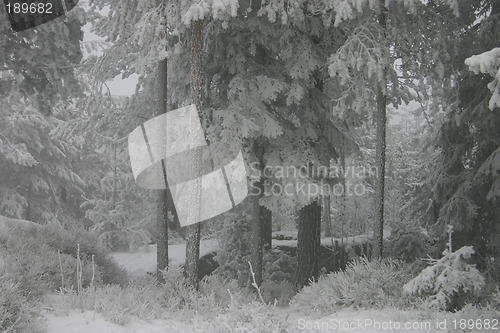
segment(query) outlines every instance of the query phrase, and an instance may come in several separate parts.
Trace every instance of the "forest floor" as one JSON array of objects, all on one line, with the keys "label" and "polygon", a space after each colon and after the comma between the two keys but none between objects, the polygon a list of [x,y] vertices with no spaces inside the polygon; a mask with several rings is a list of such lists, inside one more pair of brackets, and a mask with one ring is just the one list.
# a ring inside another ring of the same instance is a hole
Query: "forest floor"
[{"label": "forest floor", "polygon": [[[363,310],[345,309],[326,317],[315,319],[310,316],[291,311],[287,308],[271,307],[273,317],[281,322],[281,332],[329,332],[362,333],[371,332],[375,333],[388,332],[456,332],[452,328],[452,319],[447,319],[422,320],[418,312],[397,310],[399,309]],[[65,314],[59,314],[49,313],[45,315],[47,328],[47,332],[52,333],[164,333],[185,333],[207,332],[195,318],[190,323],[173,319],[169,320],[161,319],[143,320],[136,318],[124,325],[120,325],[113,323],[100,314],[92,311],[79,312],[75,310]],[[440,328],[435,325],[439,322]]]},{"label": "forest floor", "polygon": [[[455,332],[451,327],[451,318],[443,325],[445,318],[429,320],[425,320],[426,316],[416,311],[405,311],[397,309],[383,309],[369,310],[345,309],[328,316],[319,317],[312,314],[305,314],[289,306],[283,307],[268,305],[267,310],[272,319],[279,322],[281,328],[280,332],[347,332],[351,333],[374,332]],[[146,320],[132,317],[126,324],[120,325],[113,322],[101,314],[94,311],[60,311],[46,310],[43,315],[48,333],[145,333],[206,332],[203,321],[195,312],[191,318],[154,319]],[[154,246],[150,246],[139,252],[117,252],[112,254],[116,261],[134,275],[140,275],[149,272],[154,272],[156,263],[156,250]],[[184,252],[185,248],[184,244],[169,245],[169,255],[171,262],[177,265],[183,264],[185,259]],[[218,249],[218,241],[206,239],[201,242],[201,255],[209,253]],[[274,245],[292,245],[295,240],[273,240]],[[323,239],[322,243],[331,244],[331,239]],[[438,322],[441,327],[437,328]]]}]

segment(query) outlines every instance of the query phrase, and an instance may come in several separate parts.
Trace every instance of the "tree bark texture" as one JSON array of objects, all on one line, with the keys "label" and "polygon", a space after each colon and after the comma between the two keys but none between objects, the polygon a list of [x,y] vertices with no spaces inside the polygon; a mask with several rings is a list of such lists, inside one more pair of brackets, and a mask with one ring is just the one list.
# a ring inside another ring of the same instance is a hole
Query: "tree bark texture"
[{"label": "tree bark texture", "polygon": [[261,206],[262,229],[263,246],[266,248],[271,249],[272,245],[272,213],[270,210],[263,206]]},{"label": "tree bark texture", "polygon": [[[384,217],[385,175],[386,128],[387,117],[386,113],[387,101],[386,90],[387,84],[385,75],[386,73],[385,67],[382,71],[382,77],[377,87],[377,91],[376,138],[376,166],[378,170],[378,178],[376,190],[375,205],[375,219],[373,243],[373,249],[372,258],[383,258],[383,239]],[[380,0],[380,13],[378,19],[382,34],[382,38],[385,39],[386,21],[386,9],[384,4],[384,0]],[[382,40],[381,47],[385,49],[385,40]],[[382,53],[388,56],[387,49]]]},{"label": "tree bark texture", "polygon": [[[198,111],[198,115],[202,124],[206,123],[203,116],[203,52],[203,20],[196,20],[191,23],[192,36],[191,43],[191,94]],[[200,237],[201,226],[199,222],[185,227],[187,228],[186,251],[186,259],[184,267],[184,275],[188,286],[196,290],[198,289],[199,283],[198,270],[199,272]],[[201,155],[195,159],[195,175],[201,168]],[[201,181],[200,179],[198,193],[194,193],[193,200],[197,200],[201,199]],[[198,205],[193,206],[198,208]]]},{"label": "tree bark texture", "polygon": [[[157,216],[156,220],[157,232],[157,282],[161,284],[164,283],[162,271],[168,267],[168,239],[169,235],[168,230],[168,212],[169,208],[167,205],[167,200],[170,193],[166,180],[164,178],[167,190],[157,190]],[[159,87],[158,96],[159,97],[158,104],[158,115],[162,114],[167,112],[167,59],[164,59],[159,62],[158,69],[158,83]],[[174,209],[174,214],[175,212],[175,206]]]},{"label": "tree bark texture", "polygon": [[308,285],[310,280],[316,280],[319,275],[319,257],[321,233],[321,206],[316,200],[299,210],[298,242],[297,247],[298,266],[295,281],[298,288]]}]

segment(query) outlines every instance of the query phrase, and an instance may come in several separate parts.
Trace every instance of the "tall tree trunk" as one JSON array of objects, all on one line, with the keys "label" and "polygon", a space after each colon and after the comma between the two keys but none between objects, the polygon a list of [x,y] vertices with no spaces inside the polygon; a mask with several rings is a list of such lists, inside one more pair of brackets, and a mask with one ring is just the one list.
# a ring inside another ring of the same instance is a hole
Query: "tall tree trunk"
[{"label": "tall tree trunk", "polygon": [[[264,193],[264,174],[263,176],[264,163],[263,159],[264,149],[262,143],[257,140],[254,143],[254,151],[257,157],[261,174],[260,180],[253,184],[253,187],[257,193],[252,193],[252,217],[250,246],[251,248],[251,261],[254,274],[255,282],[260,286],[262,282],[263,260],[263,211],[264,207],[259,204],[259,201],[262,197]],[[250,281],[251,284],[254,281]]]},{"label": "tall tree trunk", "polygon": [[[382,71],[382,77],[377,88],[377,113],[376,122],[377,126],[376,141],[376,165],[378,169],[378,178],[376,190],[375,205],[375,221],[373,243],[373,258],[383,258],[383,239],[384,217],[385,171],[386,130],[386,110],[387,104],[386,87],[387,85],[385,76],[386,72],[385,67]],[[380,13],[378,19],[379,25],[383,33],[382,39],[385,39],[386,19],[386,10],[384,0],[380,0]],[[383,53],[388,58],[388,51],[383,49]],[[382,48],[385,48],[385,40],[381,41]]]},{"label": "tall tree trunk", "polygon": [[113,165],[114,163],[113,170],[113,181],[112,200],[112,209],[113,211],[116,207],[116,203],[117,185],[117,142],[113,141],[112,143],[113,149]]},{"label": "tall tree trunk", "polygon": [[340,234],[342,239],[341,244],[342,248],[344,245],[344,227],[346,224],[346,203],[347,199],[346,192],[347,194],[346,173],[347,173],[346,166],[346,146],[343,138],[342,140],[339,155],[341,174],[341,182],[342,190],[340,199],[339,212],[339,217],[341,228],[341,232]]},{"label": "tall tree trunk", "polygon": [[167,190],[158,190],[157,197],[157,217],[156,221],[157,229],[157,282],[162,285],[165,282],[163,276],[162,271],[168,268],[168,211],[166,205]]},{"label": "tall tree trunk", "polygon": [[271,249],[272,247],[272,213],[270,210],[263,206],[261,206],[262,229],[263,246],[266,248]]},{"label": "tall tree trunk", "polygon": [[[255,138],[253,147],[258,160],[261,173],[261,178],[258,183],[254,184],[259,190],[259,194],[253,198],[253,214],[251,230],[251,257],[252,267],[255,274],[255,282],[260,286],[262,282],[263,264],[263,246],[266,241],[264,235],[268,232],[265,220],[265,208],[259,205],[259,199],[263,197],[264,191],[264,176],[263,171],[265,166],[263,158],[265,146],[264,140],[260,138]],[[255,56],[254,58],[256,63],[264,67],[266,63],[266,50],[264,45],[258,44],[256,47]],[[250,4],[252,11],[256,12],[261,8],[262,0],[252,0]]]},{"label": "tall tree trunk", "polygon": [[[259,201],[261,194],[255,194],[252,199],[252,213],[251,236],[250,242],[251,244],[251,258],[252,268],[254,273],[255,283],[260,286],[262,282],[263,260],[263,246],[262,229],[261,210],[262,206],[260,206]],[[263,192],[263,183],[261,179],[256,183],[253,184],[254,188],[259,189],[258,192],[261,193]],[[254,283],[251,280],[250,283]]]},{"label": "tall tree trunk", "polygon": [[332,235],[331,217],[330,212],[330,200],[331,200],[329,195],[325,195],[322,199],[322,208],[323,210],[322,215],[323,215],[322,219],[324,231],[324,236],[327,237],[331,237]]},{"label": "tall tree trunk", "polygon": [[[309,283],[311,279],[315,281],[319,275],[319,255],[321,239],[321,229],[322,207],[320,202],[316,200],[301,208],[299,212],[297,250],[298,265],[295,279],[296,287],[301,288]],[[315,88],[323,93],[324,81],[317,71]],[[313,40],[315,44],[321,43],[321,39]]]},{"label": "tall tree trunk", "polygon": [[[192,34],[191,47],[191,91],[192,97],[197,108],[199,117],[203,125],[204,122],[203,111],[203,32],[203,20],[196,20],[191,23]],[[188,286],[196,290],[198,289],[199,283],[198,271],[199,271],[200,235],[201,226],[200,222],[187,226],[186,259],[184,269],[184,274]],[[194,168],[198,171],[201,169],[201,156],[196,156]],[[201,196],[201,184],[200,182],[198,190],[193,197],[194,200],[200,200]],[[194,207],[199,207],[195,203]]]},{"label": "tall tree trunk", "polygon": [[[169,208],[167,205],[167,200],[170,193],[166,179],[166,174],[164,174],[166,187],[166,190],[157,190],[157,216],[156,220],[157,230],[157,282],[161,284],[164,282],[162,271],[168,267],[168,212]],[[158,68],[159,90],[158,114],[163,114],[167,112],[167,59],[164,59],[159,62]],[[164,163],[162,160],[162,164],[164,167]],[[175,206],[173,209],[175,214]]]},{"label": "tall tree trunk", "polygon": [[297,253],[298,265],[295,280],[297,288],[301,288],[309,284],[309,280],[316,280],[319,275],[319,257],[321,233],[321,205],[316,201],[313,202],[302,208],[299,212],[298,240],[297,249]]}]

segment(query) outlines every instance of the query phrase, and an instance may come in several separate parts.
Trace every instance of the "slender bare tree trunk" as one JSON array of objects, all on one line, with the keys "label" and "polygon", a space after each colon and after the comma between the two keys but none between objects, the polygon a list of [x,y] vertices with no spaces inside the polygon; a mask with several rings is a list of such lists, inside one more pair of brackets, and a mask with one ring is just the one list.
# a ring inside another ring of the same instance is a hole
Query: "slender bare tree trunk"
[{"label": "slender bare tree trunk", "polygon": [[346,223],[346,202],[347,200],[346,195],[347,191],[346,176],[346,152],[344,139],[342,139],[339,155],[341,173],[341,183],[342,189],[341,196],[339,200],[340,204],[339,205],[339,217],[341,228],[342,245],[343,247],[344,231],[344,227]]},{"label": "slender bare tree trunk", "polygon": [[[191,94],[198,111],[198,115],[203,125],[204,122],[203,111],[203,24],[203,20],[196,20],[191,23],[192,34],[191,49]],[[199,267],[200,239],[200,233],[201,227],[200,222],[187,226],[186,259],[184,269],[184,274],[187,284],[197,291],[199,284],[199,279],[198,275]],[[201,155],[195,159],[195,171],[201,170]],[[193,197],[194,200],[200,200],[201,182],[197,192]],[[194,207],[199,207],[195,203]]]},{"label": "slender bare tree trunk", "polygon": [[[264,228],[263,223],[263,208],[259,203],[259,199],[263,197],[264,191],[264,175],[262,174],[264,166],[263,156],[264,152],[264,148],[259,140],[255,140],[253,148],[258,161],[261,174],[261,179],[253,184],[252,188],[256,189],[256,193],[251,193],[252,197],[252,216],[250,245],[251,249],[251,259],[252,267],[254,274],[255,282],[260,286],[262,282],[263,260],[263,232]],[[253,283],[253,280],[248,282]]]},{"label": "slender bare tree trunk", "polygon": [[262,205],[261,209],[262,225],[262,229],[263,246],[266,248],[271,249],[272,245],[272,212],[268,209]]},{"label": "slender bare tree trunk", "polygon": [[[168,185],[166,181],[166,174],[164,174],[167,190],[157,190],[157,217],[156,221],[157,229],[157,282],[161,284],[164,282],[162,271],[168,267],[168,215],[167,198],[169,194]],[[163,114],[167,112],[167,59],[164,59],[159,62],[158,68],[159,90],[158,114]],[[162,161],[162,166],[164,166],[164,162]]]},{"label": "slender bare tree trunk", "polygon": [[[250,242],[251,244],[251,259],[252,267],[254,274],[255,282],[260,286],[262,282],[263,260],[263,246],[262,229],[261,210],[262,206],[259,205],[259,199],[262,195],[254,195],[252,199],[252,213],[251,236]],[[254,188],[263,189],[263,184],[261,179],[258,182],[254,184]],[[253,283],[253,280],[248,282]]]},{"label": "slender bare tree trunk", "polygon": [[[376,141],[376,165],[378,169],[378,180],[376,189],[375,206],[375,219],[373,245],[373,258],[383,258],[383,239],[384,217],[385,174],[385,161],[386,139],[386,111],[387,103],[386,88],[387,84],[385,75],[386,71],[384,67],[382,77],[377,88],[377,113],[376,122],[377,126]],[[381,47],[385,48],[386,11],[384,0],[380,0],[380,13],[378,19],[379,25],[383,33]],[[387,50],[383,50],[383,53],[388,56]]]},{"label": "slender bare tree trunk", "polygon": [[325,237],[331,237],[332,235],[331,217],[330,212],[331,205],[330,204],[331,198],[329,195],[325,195],[322,199],[322,203],[323,203],[322,207],[323,211],[322,216],[323,214],[322,222],[323,220],[323,225],[325,233],[324,234]]}]

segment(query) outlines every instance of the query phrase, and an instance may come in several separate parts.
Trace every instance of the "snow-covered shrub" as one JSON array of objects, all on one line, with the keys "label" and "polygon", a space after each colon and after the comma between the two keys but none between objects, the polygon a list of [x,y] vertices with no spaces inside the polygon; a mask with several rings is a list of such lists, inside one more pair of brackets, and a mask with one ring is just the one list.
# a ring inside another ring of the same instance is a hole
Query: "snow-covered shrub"
[{"label": "snow-covered shrub", "polygon": [[285,280],[278,282],[271,280],[264,280],[261,286],[261,290],[264,301],[268,304],[275,304],[282,306],[289,304],[290,300],[294,297],[296,293],[296,289],[293,284],[293,283]]},{"label": "snow-covered shrub", "polygon": [[90,260],[93,254],[96,266],[100,268],[102,273],[102,282],[106,284],[116,284],[125,285],[127,282],[127,275],[125,270],[121,267],[108,255],[108,250],[98,245],[98,238],[96,234],[82,229],[77,229],[70,231],[65,230],[61,228],[49,226],[41,226],[36,234],[38,241],[46,244],[55,250],[59,250],[62,253],[67,254],[75,258],[77,254],[77,243],[80,248],[80,256],[85,260]]},{"label": "snow-covered shrub", "polygon": [[218,237],[220,249],[214,258],[220,266],[213,272],[221,277],[237,280],[240,286],[247,286],[250,278],[248,263],[250,259],[250,224],[248,220],[250,216],[239,218],[236,214],[226,213],[221,223],[221,227],[218,233]]},{"label": "snow-covered shrub", "polygon": [[[72,286],[76,288],[77,284],[76,271],[76,258],[64,253],[59,254],[56,250],[41,242],[39,238],[19,233],[17,233],[11,237],[0,238],[0,250],[5,262],[5,271],[4,276],[18,283],[19,287],[23,292],[32,294],[34,296],[39,296],[62,287],[68,288]],[[92,278],[92,265],[90,260],[82,257],[82,282],[83,286],[88,286]],[[102,279],[101,267],[94,266],[94,283],[100,283]]]},{"label": "snow-covered shrub", "polygon": [[244,300],[249,301],[248,290],[241,290],[236,281],[218,276],[208,276],[201,281],[199,287],[199,291],[195,291],[190,287],[187,286],[183,273],[183,269],[179,266],[173,266],[163,273],[165,284],[159,287],[160,292],[163,296],[163,303],[167,304],[168,308],[172,310],[204,313],[203,316],[212,317],[219,313],[228,306],[232,295],[238,300]]},{"label": "snow-covered shrub", "polygon": [[385,247],[385,253],[389,257],[401,260],[409,263],[414,261],[419,258],[424,257],[430,252],[430,245],[429,236],[413,224],[405,224],[401,225],[397,225],[392,229],[389,241]]},{"label": "snow-covered shrub", "polygon": [[[14,227],[9,229],[9,233],[0,233],[0,254],[2,258],[5,274],[14,281],[18,283],[20,288],[35,295],[40,295],[63,287],[66,288],[77,287],[76,271],[77,244],[80,248],[80,257],[82,264],[82,287],[88,286],[93,278],[94,285],[102,283],[126,283],[126,274],[104,251],[96,245],[97,238],[81,229],[70,232],[54,226],[35,225],[31,228]],[[94,256],[94,266],[92,262],[92,256]]]},{"label": "snow-covered shrub", "polygon": [[10,280],[4,278],[0,278],[0,331],[4,333],[23,333],[27,332],[34,333],[43,332],[40,324],[38,321],[38,313],[34,309],[32,301],[30,301],[16,283]]},{"label": "snow-covered shrub", "polygon": [[211,295],[216,306],[219,309],[227,308],[232,301],[239,303],[247,303],[255,298],[255,295],[247,288],[241,288],[236,280],[226,279],[214,274],[204,277],[200,282],[199,289],[201,295]]},{"label": "snow-covered shrub", "polygon": [[290,255],[283,251],[276,249],[272,249],[274,250],[266,252],[263,256],[263,280],[270,280],[274,282],[281,282],[283,281],[294,282],[295,273],[297,269],[297,257]]},{"label": "snow-covered shrub", "polygon": [[368,261],[367,259],[361,258],[350,263],[344,271],[336,272],[320,277],[318,282],[304,288],[296,295],[292,302],[295,307],[310,312],[318,312],[324,314],[332,313],[342,307],[349,307],[378,308],[388,306],[404,306],[408,300],[403,295],[401,289],[404,283],[410,279],[406,264],[396,260],[389,259]]},{"label": "snow-covered shrub", "polygon": [[478,296],[485,283],[484,279],[480,272],[473,265],[466,262],[474,253],[472,246],[465,246],[454,252],[448,249],[444,250],[442,258],[433,262],[432,265],[426,268],[416,277],[403,286],[404,294],[421,295],[427,298],[430,307],[441,310],[457,309],[463,306],[470,296]]},{"label": "snow-covered shrub", "polygon": [[228,281],[216,276],[208,276],[200,282],[199,293],[186,286],[182,268],[178,266],[173,266],[163,273],[165,284],[157,285],[155,277],[147,276],[131,280],[127,286],[110,285],[84,289],[79,295],[73,288],[47,297],[48,306],[55,309],[64,311],[73,310],[91,310],[101,314],[110,321],[119,325],[125,325],[135,318],[146,320],[155,319],[173,319],[191,322],[194,313],[198,313],[206,320],[213,320],[218,314],[223,313],[229,308],[231,303],[244,304],[249,303],[256,298],[246,289],[240,288],[236,281]]},{"label": "snow-covered shrub", "polygon": [[236,302],[232,302],[227,311],[218,315],[214,320],[204,324],[203,329],[204,332],[237,332],[260,333],[277,333],[286,331],[283,326],[283,324],[279,319],[274,316],[273,307],[267,306],[259,302],[254,301],[244,304],[240,304]]},{"label": "snow-covered shrub", "polygon": [[133,318],[148,319],[165,318],[167,314],[168,306],[172,305],[164,296],[161,289],[156,285],[156,281],[152,276],[147,276],[142,279],[138,279],[130,282],[125,288],[118,285],[102,285],[95,288],[88,288],[83,290],[78,294],[75,289],[65,290],[54,295],[47,295],[46,300],[47,306],[59,311],[84,310],[91,310],[101,314],[108,320],[119,325],[125,325]]}]

